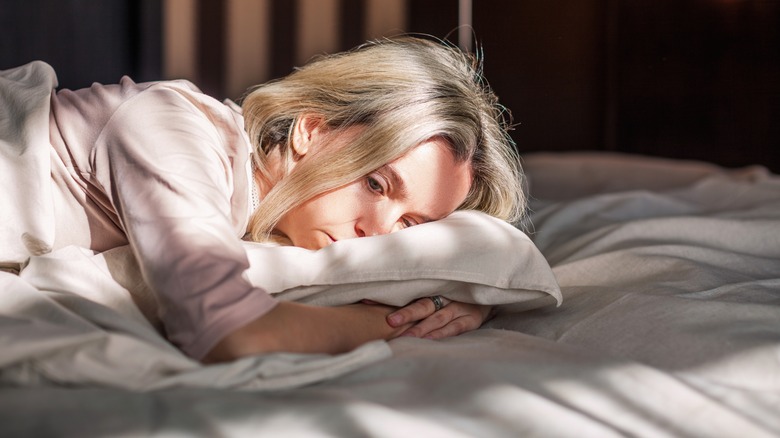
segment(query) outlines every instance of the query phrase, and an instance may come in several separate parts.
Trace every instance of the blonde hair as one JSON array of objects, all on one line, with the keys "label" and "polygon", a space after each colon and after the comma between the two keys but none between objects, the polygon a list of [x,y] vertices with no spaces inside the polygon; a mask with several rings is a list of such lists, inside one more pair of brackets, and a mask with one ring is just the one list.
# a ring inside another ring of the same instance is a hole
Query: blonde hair
[{"label": "blonde hair", "polygon": [[457,162],[471,161],[473,179],[471,189],[460,208],[478,210],[513,223],[522,220],[526,204],[520,164],[507,130],[509,126],[506,112],[482,77],[481,61],[445,43],[409,37],[369,42],[351,51],[319,57],[285,77],[256,87],[244,97],[242,104],[247,131],[255,146],[254,166],[267,181],[275,179],[267,165],[268,154],[279,152],[284,160],[292,159],[292,130],[301,116],[314,114],[333,132],[354,126],[363,127],[352,141],[345,145],[324,145],[312,159],[302,161],[292,172],[283,176],[266,195],[250,220],[249,233],[253,241],[267,240],[276,224],[286,213],[307,200],[365,176],[432,138],[445,138]]}]

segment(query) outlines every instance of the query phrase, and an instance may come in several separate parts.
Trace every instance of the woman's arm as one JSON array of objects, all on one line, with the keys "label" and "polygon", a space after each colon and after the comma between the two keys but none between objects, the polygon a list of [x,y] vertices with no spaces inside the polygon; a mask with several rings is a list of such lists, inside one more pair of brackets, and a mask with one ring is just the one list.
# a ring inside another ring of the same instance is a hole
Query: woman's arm
[{"label": "woman's arm", "polygon": [[298,352],[336,354],[349,351],[369,341],[396,337],[409,328],[412,324],[403,324],[393,327],[388,324],[385,318],[397,308],[382,305],[368,304],[356,304],[334,307],[319,307],[285,301],[279,303],[269,312],[225,336],[202,360],[207,363],[227,361],[246,356],[274,352]]},{"label": "woman's arm", "polygon": [[245,231],[247,192],[241,188],[247,185],[247,163],[249,146],[238,117],[221,103],[176,84],[163,83],[150,87],[123,102],[109,120],[96,140],[94,156],[96,181],[109,197],[140,267],[144,279],[159,301],[159,313],[169,340],[191,357],[201,359],[222,338],[271,310],[278,303],[269,294],[249,282],[244,274],[250,265],[240,239]]},{"label": "woman's arm", "polygon": [[400,309],[375,303],[369,304],[362,303],[333,307],[318,307],[292,302],[281,302],[269,312],[223,338],[202,360],[207,363],[227,361],[246,356],[274,352],[291,352],[337,354],[347,352],[367,342],[380,339],[391,339],[402,335],[435,339],[453,336],[479,328],[490,316],[492,306],[452,302],[436,312],[431,299],[423,298]]}]

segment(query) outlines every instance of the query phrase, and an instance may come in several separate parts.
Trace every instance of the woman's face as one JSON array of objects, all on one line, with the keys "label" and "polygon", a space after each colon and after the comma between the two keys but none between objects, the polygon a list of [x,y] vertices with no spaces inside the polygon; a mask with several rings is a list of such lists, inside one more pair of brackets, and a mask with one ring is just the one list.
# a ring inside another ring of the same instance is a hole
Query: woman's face
[{"label": "woman's face", "polygon": [[338,240],[384,234],[422,223],[440,219],[450,214],[465,200],[471,185],[472,177],[469,162],[456,162],[445,141],[440,139],[433,139],[420,145],[401,157],[363,178],[309,200],[285,215],[275,229],[287,236],[295,246],[311,249],[320,249]]}]

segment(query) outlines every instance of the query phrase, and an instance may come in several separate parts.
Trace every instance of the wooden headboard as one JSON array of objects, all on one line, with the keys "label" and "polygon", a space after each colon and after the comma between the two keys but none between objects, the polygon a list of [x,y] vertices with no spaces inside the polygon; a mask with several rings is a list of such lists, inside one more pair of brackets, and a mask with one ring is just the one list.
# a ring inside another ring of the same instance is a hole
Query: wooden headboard
[{"label": "wooden headboard", "polygon": [[[473,30],[484,57],[486,76],[504,105],[512,112],[516,126],[512,134],[520,151],[605,150],[709,161],[728,166],[762,164],[780,174],[780,41],[780,0],[658,0],[634,2],[614,0],[484,0],[465,2],[454,0],[269,0],[246,2],[222,0],[131,0],[95,1],[85,10],[83,0],[0,0],[0,25],[9,44],[0,44],[0,69],[40,58],[55,65],[63,87],[85,87],[93,81],[113,82],[125,73],[140,81],[187,76],[216,98],[235,97],[250,81],[259,82],[286,74],[308,54],[300,53],[303,40],[328,43],[310,50],[343,50],[367,38],[409,32],[458,39],[458,3],[471,3]],[[168,44],[170,27],[175,25],[189,32],[184,51]],[[180,59],[191,62],[188,75],[178,71]]]}]

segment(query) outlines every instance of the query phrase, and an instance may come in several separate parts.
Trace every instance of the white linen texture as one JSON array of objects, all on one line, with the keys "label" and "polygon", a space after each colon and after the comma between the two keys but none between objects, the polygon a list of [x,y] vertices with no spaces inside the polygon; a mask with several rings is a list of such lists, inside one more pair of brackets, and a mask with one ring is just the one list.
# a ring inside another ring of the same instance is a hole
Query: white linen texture
[{"label": "white linen texture", "polygon": [[[139,390],[186,386],[255,389],[274,389],[298,386],[326,379],[386,357],[391,353],[384,341],[373,342],[344,355],[268,354],[219,365],[204,366],[184,356],[164,339],[157,315],[157,300],[143,282],[129,247],[121,247],[98,254],[84,248],[68,247],[43,256],[32,257],[18,277],[0,272],[0,287],[9,298],[0,305],[1,340],[0,380],[17,384],[58,384],[101,385]],[[318,305],[341,305],[367,299],[399,306],[424,296],[437,295],[464,302],[495,305],[514,304],[536,307],[561,302],[560,290],[547,262],[524,233],[500,220],[475,212],[458,212],[442,220],[387,235],[341,241],[315,252],[299,248],[245,243],[251,266],[247,273],[249,280],[283,300],[293,300]]]},{"label": "white linen texture", "polygon": [[[0,436],[198,436],[208,433],[231,437],[286,436],[607,437],[780,437],[780,231],[780,177],[758,166],[728,170],[704,163],[611,154],[527,154],[522,158],[531,193],[531,238],[550,263],[564,298],[563,305],[500,313],[480,329],[439,341],[404,337],[382,344],[370,344],[350,357],[327,380],[311,373],[314,384],[295,388],[283,379],[283,372],[298,380],[304,372],[295,360],[266,362],[267,380],[257,376],[257,361],[249,360],[223,368],[199,368],[194,362],[175,354],[145,359],[142,354],[173,347],[154,344],[155,334],[136,355],[127,355],[119,366],[134,384],[163,390],[139,393],[116,388],[117,370],[104,375],[109,382],[94,388],[51,386],[2,387],[0,394]],[[16,327],[18,336],[44,329],[44,323],[4,316],[2,327]],[[51,326],[51,337],[29,342],[28,348],[56,347],[65,334]],[[63,360],[82,360],[92,352],[87,348],[70,352],[61,345]],[[52,321],[66,316],[65,307],[38,307]],[[25,311],[33,312],[29,293],[12,299]],[[64,300],[66,295],[34,291],[38,300]],[[25,356],[23,336],[16,351],[0,353],[5,365],[10,355]],[[96,343],[107,342],[104,334],[87,333],[84,322],[79,328]],[[231,388],[271,388],[272,382],[285,391],[238,391]],[[102,324],[128,324],[132,317],[115,317]],[[310,371],[323,371],[328,361],[308,363]],[[49,371],[29,362],[32,378]],[[170,381],[159,378],[165,367],[173,371]],[[359,362],[358,353],[377,360]],[[46,367],[57,364],[49,359],[42,362]],[[85,264],[98,261],[85,255]]]}]

